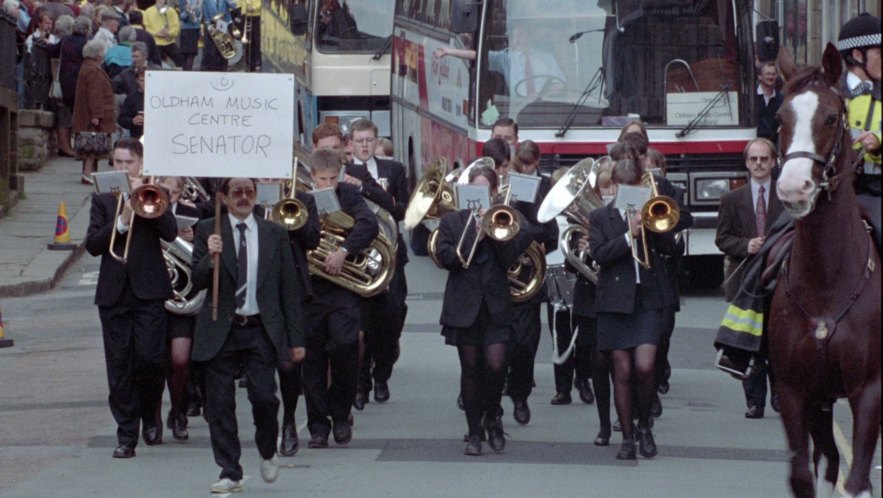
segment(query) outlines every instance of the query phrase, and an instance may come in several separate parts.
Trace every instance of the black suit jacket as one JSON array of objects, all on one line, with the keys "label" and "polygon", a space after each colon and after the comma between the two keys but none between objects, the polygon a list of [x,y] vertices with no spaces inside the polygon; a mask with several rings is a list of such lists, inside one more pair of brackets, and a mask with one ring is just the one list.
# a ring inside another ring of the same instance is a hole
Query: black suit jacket
[{"label": "black suit jacket", "polygon": [[[628,225],[618,210],[611,204],[597,209],[590,214],[589,233],[589,246],[592,255],[601,268],[593,309],[598,313],[633,313],[636,290],[636,280],[635,265],[630,248],[625,236],[628,230]],[[676,301],[675,292],[671,285],[667,265],[662,254],[673,255],[676,250],[676,246],[673,232],[659,234],[646,230],[650,266],[649,270],[639,266],[642,304],[644,309],[651,310],[674,305]],[[634,242],[642,247],[640,240]],[[642,256],[642,248],[638,255]]]},{"label": "black suit jacket", "polygon": [[346,166],[346,173],[362,181],[362,189],[361,193],[366,199],[370,200],[384,209],[391,213],[395,210],[395,204],[392,197],[377,181],[370,173],[366,166],[362,164],[348,163]]},{"label": "black suit jacket", "polygon": [[[116,229],[116,216],[117,196],[107,193],[105,194],[93,194],[90,213],[90,221],[85,241],[86,250],[93,256],[101,256],[99,277],[96,289],[95,304],[99,306],[113,306],[118,302],[124,290],[124,286],[128,285],[137,298],[143,300],[165,300],[172,297],[173,293],[169,275],[163,255],[160,240],[173,241],[177,236],[177,225],[173,215],[168,210],[158,218],[148,219],[136,216],[129,228],[133,232],[127,262],[122,263],[113,258],[109,252],[111,235]],[[118,233],[115,242],[115,253],[122,256],[127,235]]]},{"label": "black suit jacket", "polygon": [[[437,256],[442,267],[449,271],[440,320],[440,325],[463,328],[473,325],[478,317],[482,302],[486,304],[492,320],[499,325],[507,325],[512,323],[512,302],[507,279],[507,268],[516,261],[520,253],[530,243],[530,237],[522,230],[514,239],[507,242],[497,242],[486,237],[480,241],[476,250],[476,255],[468,269],[464,269],[456,253],[458,243],[467,224],[472,223],[471,212],[467,209],[444,214],[440,220],[437,250]],[[467,256],[474,240],[475,229],[471,225],[462,249],[463,257]],[[486,255],[482,262],[479,252]]]},{"label": "black suit jacket", "polygon": [[347,251],[350,257],[352,257],[370,245],[380,232],[377,218],[365,202],[357,187],[349,184],[339,183],[336,192],[343,212],[352,217],[355,223],[342,245]]},{"label": "black suit jacket", "polygon": [[[258,232],[258,264],[256,290],[256,297],[263,326],[275,347],[279,360],[291,360],[289,348],[305,346],[300,304],[299,287],[293,277],[295,270],[287,231],[279,224],[256,217]],[[232,229],[227,215],[222,215],[220,226],[223,249],[220,258],[219,285],[216,322],[212,321],[211,291],[197,318],[192,350],[193,361],[209,361],[218,354],[226,341],[230,331],[236,307],[234,297],[237,281],[237,261]],[[193,283],[196,290],[212,287],[212,258],[207,249],[207,240],[214,230],[214,217],[198,223],[192,258]]]},{"label": "black suit jacket", "polygon": [[304,192],[296,192],[296,199],[302,202],[306,207],[308,215],[306,224],[298,230],[290,231],[288,233],[294,260],[295,269],[303,288],[302,301],[309,300],[313,294],[312,283],[310,278],[306,252],[315,248],[319,245],[320,237],[320,223],[315,201],[312,195]]},{"label": "black suit jacket", "polygon": [[[750,239],[757,237],[756,217],[750,181],[749,184],[727,193],[721,199],[718,222],[715,241],[717,246],[727,257],[728,279],[725,291],[727,301],[731,301],[735,295],[741,283],[741,274],[744,268],[739,268],[739,275],[729,276],[748,255],[747,246]],[[774,182],[770,182],[766,221],[766,235],[768,234],[773,223],[782,212],[782,206],[777,194]]]}]

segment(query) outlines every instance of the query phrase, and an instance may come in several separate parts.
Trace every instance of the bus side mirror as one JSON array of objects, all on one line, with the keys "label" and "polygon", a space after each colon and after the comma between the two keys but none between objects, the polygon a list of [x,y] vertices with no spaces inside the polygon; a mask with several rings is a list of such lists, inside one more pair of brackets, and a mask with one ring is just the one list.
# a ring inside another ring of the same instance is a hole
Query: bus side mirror
[{"label": "bus side mirror", "polygon": [[756,49],[757,57],[760,63],[775,61],[779,50],[779,23],[775,20],[765,20],[759,22],[756,26]]},{"label": "bus side mirror", "polygon": [[304,4],[302,3],[297,3],[292,5],[290,13],[290,25],[292,34],[296,36],[302,36],[307,33],[308,23],[308,13]]},{"label": "bus side mirror", "polygon": [[451,31],[454,33],[474,33],[478,30],[481,3],[473,0],[453,0],[451,7]]}]

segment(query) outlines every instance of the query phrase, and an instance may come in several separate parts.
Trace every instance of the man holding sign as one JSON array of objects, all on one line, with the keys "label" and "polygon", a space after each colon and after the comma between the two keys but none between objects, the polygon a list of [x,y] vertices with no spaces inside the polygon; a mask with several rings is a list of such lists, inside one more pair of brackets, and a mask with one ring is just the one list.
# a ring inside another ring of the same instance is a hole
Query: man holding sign
[{"label": "man holding sign", "polygon": [[[231,178],[221,182],[220,197],[229,212],[220,219],[221,234],[213,233],[214,219],[198,223],[193,252],[193,284],[196,289],[206,288],[212,283],[213,255],[219,254],[220,273],[218,300],[203,307],[197,319],[193,348],[193,360],[203,364],[206,378],[206,413],[215,460],[222,469],[219,480],[211,488],[213,493],[240,492],[243,473],[240,463],[241,449],[237,428],[234,379],[243,364],[248,380],[248,396],[253,408],[256,445],[261,457],[260,472],[265,482],[274,482],[278,475],[276,443],[279,430],[275,375],[279,361],[301,361],[304,357],[304,336],[299,299],[300,288],[292,277],[295,270],[288,233],[281,225],[255,217],[253,211],[257,192],[255,180],[247,178]],[[217,320],[212,320],[212,305],[217,306]]]}]

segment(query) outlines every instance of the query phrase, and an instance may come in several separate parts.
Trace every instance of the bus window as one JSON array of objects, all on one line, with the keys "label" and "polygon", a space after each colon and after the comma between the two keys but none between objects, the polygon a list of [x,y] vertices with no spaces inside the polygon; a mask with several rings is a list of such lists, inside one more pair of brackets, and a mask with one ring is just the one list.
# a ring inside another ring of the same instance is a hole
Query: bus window
[{"label": "bus window", "polygon": [[390,2],[377,2],[370,0],[349,0],[341,4],[340,0],[320,0],[316,25],[316,36],[317,48],[322,52],[374,53],[384,48],[392,32],[394,3]]}]

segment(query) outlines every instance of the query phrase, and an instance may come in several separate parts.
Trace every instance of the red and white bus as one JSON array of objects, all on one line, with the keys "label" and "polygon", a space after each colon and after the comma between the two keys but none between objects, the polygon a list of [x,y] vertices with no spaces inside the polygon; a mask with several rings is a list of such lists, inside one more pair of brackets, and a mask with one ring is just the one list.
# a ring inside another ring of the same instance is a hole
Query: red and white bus
[{"label": "red and white bus", "polygon": [[[396,155],[407,167],[414,183],[424,167],[442,155],[453,165],[465,164],[480,153],[481,144],[491,137],[490,125],[499,117],[510,117],[519,124],[519,140],[531,139],[541,146],[543,172],[570,165],[585,157],[606,155],[607,147],[618,139],[621,128],[632,116],[647,122],[650,145],[666,155],[670,180],[686,190],[685,201],[697,221],[686,235],[688,264],[711,285],[720,284],[722,258],[713,241],[720,195],[745,182],[746,172],[740,155],[748,140],[755,138],[754,100],[756,91],[751,0],[736,0],[554,0],[531,2],[520,0],[397,0],[393,36],[391,107]],[[475,51],[474,59],[438,55],[441,47]],[[534,61],[527,69],[527,53]]]}]

